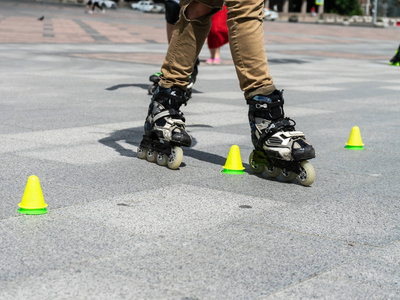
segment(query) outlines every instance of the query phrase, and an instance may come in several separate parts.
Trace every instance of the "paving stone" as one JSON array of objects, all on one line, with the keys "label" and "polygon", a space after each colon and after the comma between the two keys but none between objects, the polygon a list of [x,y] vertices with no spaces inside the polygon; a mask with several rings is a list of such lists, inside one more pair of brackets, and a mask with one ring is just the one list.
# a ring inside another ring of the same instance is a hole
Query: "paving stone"
[{"label": "paving stone", "polygon": [[[143,135],[143,126],[149,103],[149,75],[159,71],[167,46],[164,14],[146,14],[126,8],[107,10],[106,14],[84,14],[84,5],[0,0],[0,126],[0,197],[0,299],[311,299],[399,299],[399,229],[398,136],[400,104],[398,100],[398,68],[387,65],[398,46],[398,29],[278,22],[264,22],[265,44],[275,85],[284,91],[286,115],[294,119],[316,149],[317,157],[311,161],[317,174],[313,186],[306,187],[252,172],[247,160],[252,150],[247,114],[248,109],[238,83],[228,44],[221,48],[222,64],[216,67],[203,64],[210,54],[206,46],[201,50],[199,74],[189,104],[182,108],[193,140],[192,148],[184,148],[183,164],[175,171],[137,158],[136,152]],[[29,175],[39,176],[48,214],[30,216],[19,214],[18,209]],[[233,144],[239,146],[245,174],[229,175],[221,172]],[[361,152],[344,149],[353,126],[359,126],[365,147]]]}]

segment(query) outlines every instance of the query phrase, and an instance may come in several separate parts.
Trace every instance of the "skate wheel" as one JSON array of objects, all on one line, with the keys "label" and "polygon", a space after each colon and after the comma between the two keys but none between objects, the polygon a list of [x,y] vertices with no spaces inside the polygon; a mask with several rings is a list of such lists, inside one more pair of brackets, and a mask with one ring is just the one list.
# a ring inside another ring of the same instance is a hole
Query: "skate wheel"
[{"label": "skate wheel", "polygon": [[157,86],[158,85],[152,84],[154,85],[150,85],[148,89],[148,93],[149,95],[153,95],[155,93]]},{"label": "skate wheel", "polygon": [[254,159],[254,151],[252,151],[249,157],[249,161],[251,169],[252,169],[253,173],[257,174],[261,174],[264,171],[265,167],[263,164],[257,164]]},{"label": "skate wheel", "polygon": [[147,149],[145,148],[138,147],[137,152],[137,154],[138,158],[143,159],[145,159],[147,155]]},{"label": "skate wheel", "polygon": [[168,163],[168,156],[162,153],[158,153],[157,158],[157,164],[161,166],[166,166]]},{"label": "skate wheel", "polygon": [[150,162],[156,162],[157,158],[157,152],[149,149],[147,152],[147,160]]},{"label": "skate wheel", "polygon": [[279,176],[281,172],[281,169],[276,167],[273,167],[265,166],[265,171],[269,177],[275,178]]},{"label": "skate wheel", "polygon": [[298,174],[298,179],[301,184],[305,186],[309,186],[310,185],[314,182],[315,176],[315,172],[313,167],[311,163],[310,163],[306,160],[300,162],[300,167],[301,171],[299,175]]},{"label": "skate wheel", "polygon": [[181,164],[183,157],[183,152],[181,148],[177,146],[174,146],[168,159],[168,163],[167,164],[170,169],[178,169]]},{"label": "skate wheel", "polygon": [[289,171],[288,172],[285,168],[281,169],[281,174],[283,178],[286,182],[292,182],[296,179],[297,175],[296,173]]}]

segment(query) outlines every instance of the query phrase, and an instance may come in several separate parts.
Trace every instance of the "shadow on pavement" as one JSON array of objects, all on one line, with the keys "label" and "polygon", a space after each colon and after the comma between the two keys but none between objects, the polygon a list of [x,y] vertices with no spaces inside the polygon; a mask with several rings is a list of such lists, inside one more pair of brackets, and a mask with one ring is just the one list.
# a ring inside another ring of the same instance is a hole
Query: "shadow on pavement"
[{"label": "shadow on pavement", "polygon": [[139,87],[143,89],[147,90],[150,85],[151,84],[119,84],[117,85],[116,85],[106,88],[106,90],[111,91],[117,90],[121,88],[132,87]]},{"label": "shadow on pavement", "polygon": [[[148,89],[151,85],[151,83],[147,84],[144,84],[138,83],[136,84],[119,84],[106,88],[105,90],[109,91],[113,91],[117,90],[121,88],[134,87],[138,87],[145,90],[149,90]],[[198,94],[203,92],[201,92],[195,89],[192,89],[192,93]]]},{"label": "shadow on pavement", "polygon": [[[123,147],[123,143],[129,144],[135,147],[138,147],[142,139],[143,131],[143,127],[136,127],[132,128],[119,130],[113,132],[107,137],[99,140],[98,142],[108,147],[112,148],[122,156],[129,157],[137,157],[136,149],[131,149]],[[226,161],[226,157],[221,156],[216,154],[206,152],[199,150],[193,149],[192,147],[197,144],[196,138],[192,137],[192,144],[191,148],[188,148],[184,147],[184,156],[188,156],[202,161],[223,166]],[[193,125],[187,127],[208,127],[208,125]],[[181,166],[182,167],[186,166],[183,163]]]},{"label": "shadow on pavement", "polygon": [[307,61],[296,59],[268,59],[268,63],[277,64],[286,64],[290,63],[301,64],[310,63]]}]

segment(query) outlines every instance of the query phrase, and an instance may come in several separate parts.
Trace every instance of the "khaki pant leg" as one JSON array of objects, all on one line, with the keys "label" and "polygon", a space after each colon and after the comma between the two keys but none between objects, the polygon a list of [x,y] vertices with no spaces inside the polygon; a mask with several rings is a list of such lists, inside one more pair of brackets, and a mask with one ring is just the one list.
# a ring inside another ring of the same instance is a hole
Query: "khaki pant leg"
[{"label": "khaki pant leg", "polygon": [[248,99],[256,95],[267,95],[271,93],[276,89],[273,83],[272,77],[270,76],[264,44],[263,33],[263,0],[226,0],[225,3],[228,8],[228,18],[227,22],[229,30],[229,39],[230,47],[241,89],[245,92],[245,98]]},{"label": "khaki pant leg", "polygon": [[[162,73],[160,83],[161,86],[168,88],[175,86],[185,89],[189,81],[189,77],[193,71],[193,67],[207,37],[211,27],[211,14],[207,15],[195,20],[190,20],[185,17],[185,10],[192,1],[193,0],[181,0],[181,8],[179,21],[176,24],[172,37],[161,71]],[[221,8],[224,0],[197,0],[212,8]]]}]

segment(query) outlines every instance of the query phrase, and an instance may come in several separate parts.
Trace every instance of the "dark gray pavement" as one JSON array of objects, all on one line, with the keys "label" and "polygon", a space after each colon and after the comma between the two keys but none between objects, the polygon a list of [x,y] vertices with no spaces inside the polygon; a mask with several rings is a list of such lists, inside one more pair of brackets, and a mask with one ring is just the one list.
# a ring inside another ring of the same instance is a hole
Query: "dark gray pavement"
[{"label": "dark gray pavement", "polygon": [[[195,144],[189,149],[185,148],[182,167],[175,171],[138,159],[135,153],[143,131],[142,126],[150,98],[147,94],[148,76],[157,71],[167,48],[163,16],[120,9],[102,14],[86,15],[82,7],[2,0],[0,4],[0,166],[0,299],[347,299],[400,299],[400,211],[399,156],[400,68],[387,66],[400,41],[400,28],[383,29],[274,22],[265,23],[265,40],[272,75],[278,88],[285,90],[286,114],[296,120],[298,129],[303,130],[316,149],[318,157],[312,161],[317,177],[311,188],[251,173],[247,158],[252,150],[247,121],[247,109],[237,81],[228,46],[222,48],[223,64],[218,66],[201,65],[193,97],[183,110]],[[17,212],[28,178],[32,173],[39,177],[49,214],[37,216],[22,215]],[[233,144],[239,145],[246,173],[235,176],[220,173]],[[358,125],[366,150],[352,151],[344,148],[352,127]],[[209,57],[206,47],[200,56],[203,61]]]}]

